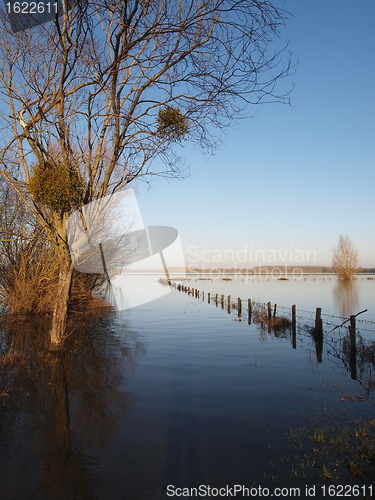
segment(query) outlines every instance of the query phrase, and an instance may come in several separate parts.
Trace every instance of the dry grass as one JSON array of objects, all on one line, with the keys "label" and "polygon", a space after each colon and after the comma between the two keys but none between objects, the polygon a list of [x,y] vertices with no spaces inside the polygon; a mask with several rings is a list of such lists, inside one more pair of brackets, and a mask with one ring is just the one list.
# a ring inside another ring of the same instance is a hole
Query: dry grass
[{"label": "dry grass", "polygon": [[275,316],[271,315],[270,321],[268,318],[268,312],[264,304],[258,302],[254,302],[252,308],[252,318],[254,323],[259,325],[263,328],[270,328],[275,331],[283,331],[291,327],[291,323],[288,318],[281,316]]}]

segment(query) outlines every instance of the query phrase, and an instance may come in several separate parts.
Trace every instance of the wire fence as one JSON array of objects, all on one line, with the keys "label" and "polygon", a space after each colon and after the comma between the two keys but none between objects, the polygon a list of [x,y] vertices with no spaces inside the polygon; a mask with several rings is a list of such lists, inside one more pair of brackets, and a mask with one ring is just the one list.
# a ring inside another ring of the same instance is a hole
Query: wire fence
[{"label": "wire fence", "polygon": [[254,323],[260,325],[262,329],[279,337],[291,338],[293,348],[308,335],[313,341],[316,353],[317,362],[322,362],[323,342],[332,359],[343,364],[351,374],[351,378],[358,381],[367,391],[375,390],[375,340],[375,322],[357,317],[367,310],[363,311],[349,317],[323,313],[319,307],[316,311],[298,310],[295,305],[289,308],[268,302],[266,303],[250,299],[234,298],[229,295],[201,291],[193,287],[188,287],[184,283],[161,279],[160,282],[173,287],[189,296],[227,310],[230,314],[236,312],[238,316],[238,322],[247,320],[249,324]]}]

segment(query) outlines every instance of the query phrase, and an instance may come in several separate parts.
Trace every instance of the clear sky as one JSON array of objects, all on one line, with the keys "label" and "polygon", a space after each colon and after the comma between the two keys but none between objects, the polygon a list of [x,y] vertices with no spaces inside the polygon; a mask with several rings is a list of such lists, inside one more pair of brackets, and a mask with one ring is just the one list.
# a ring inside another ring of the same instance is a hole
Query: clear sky
[{"label": "clear sky", "polygon": [[207,159],[188,145],[184,147],[184,156],[192,175],[183,181],[158,179],[149,190],[140,184],[136,193],[145,225],[171,225],[178,230],[184,250],[186,263],[218,267],[271,265],[275,264],[330,265],[333,250],[340,234],[348,234],[359,252],[360,264],[367,267],[375,266],[375,61],[375,0],[285,0],[275,0],[274,4],[289,11],[292,15],[281,35],[283,40],[288,39],[294,60],[299,60],[297,71],[288,81],[296,85],[291,95],[292,105],[265,104],[249,109],[249,114],[257,114],[229,131],[224,144],[213,157]]}]

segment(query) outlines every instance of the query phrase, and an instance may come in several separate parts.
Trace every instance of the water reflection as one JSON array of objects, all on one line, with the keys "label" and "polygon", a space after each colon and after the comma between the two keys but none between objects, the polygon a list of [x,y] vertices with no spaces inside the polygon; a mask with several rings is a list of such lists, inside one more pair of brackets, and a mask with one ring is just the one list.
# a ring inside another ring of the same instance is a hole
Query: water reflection
[{"label": "water reflection", "polygon": [[[18,324],[7,329],[3,336],[3,353],[8,353],[2,359],[0,376],[4,386],[0,424],[0,437],[3,446],[0,453],[2,494],[7,498],[13,498],[18,492],[22,492],[20,498],[46,498],[61,499],[94,498],[98,488],[97,466],[92,456],[92,451],[107,448],[115,438],[120,424],[135,404],[135,396],[125,390],[128,374],[135,371],[137,357],[145,353],[145,345],[138,340],[136,332],[128,332],[125,325],[116,324],[115,316],[108,314],[91,329],[85,328],[75,332],[75,340],[67,341],[64,351],[51,353],[40,349],[43,344],[43,331],[30,324]],[[19,470],[24,471],[19,478]]]},{"label": "water reflection", "polygon": [[358,311],[358,307],[359,302],[358,295],[358,283],[354,280],[344,280],[338,279],[335,284],[333,291],[333,296],[335,307],[339,311],[341,316],[348,317]]},{"label": "water reflection", "polygon": [[[321,374],[334,372],[335,383],[348,385],[347,369],[365,390],[374,390],[374,347],[363,345],[359,334],[355,348],[351,345],[347,325],[332,331],[333,325],[323,324],[324,329],[316,330],[313,315],[306,322],[302,316],[283,309],[270,319],[267,308],[252,301],[251,312],[232,307],[230,316],[220,308],[216,310],[216,294],[211,303],[194,301],[185,294],[176,292],[169,301],[125,315],[108,314],[80,332],[78,325],[63,354],[51,354],[40,348],[42,328],[20,325],[4,335],[0,348],[10,355],[0,365],[0,378],[3,383],[0,392],[0,480],[2,497],[46,499],[134,498],[143,493],[165,488],[167,484],[184,485],[246,483],[249,479],[260,482],[269,463],[286,452],[285,431],[285,415],[304,407],[314,396],[341,405],[340,396],[328,380],[327,387],[320,386]],[[125,320],[131,317],[139,332],[131,331]],[[142,338],[147,338],[148,355],[137,368],[146,348]],[[128,376],[136,371],[131,386],[134,394],[129,392]],[[249,370],[248,359],[255,360],[253,369]],[[319,396],[315,395],[315,382],[319,388]],[[135,409],[135,392],[139,401]]]}]

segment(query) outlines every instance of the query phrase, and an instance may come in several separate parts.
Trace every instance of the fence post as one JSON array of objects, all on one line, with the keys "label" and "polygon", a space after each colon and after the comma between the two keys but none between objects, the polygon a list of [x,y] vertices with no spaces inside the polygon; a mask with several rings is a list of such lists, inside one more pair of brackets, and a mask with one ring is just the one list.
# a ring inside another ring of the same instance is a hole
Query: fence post
[{"label": "fence post", "polygon": [[315,328],[316,332],[322,333],[322,327],[321,312],[321,308],[316,308],[316,313]]},{"label": "fence post", "polygon": [[292,308],[292,345],[293,349],[296,349],[296,305],[293,305]]},{"label": "fence post", "polygon": [[350,360],[351,378],[354,380],[358,379],[357,378],[356,359],[356,323],[355,316],[351,314],[350,319],[350,325],[349,329],[350,335]]},{"label": "fence post", "polygon": [[210,293],[208,293],[208,303],[210,303]]},{"label": "fence post", "polygon": [[216,308],[218,305],[218,294],[216,293],[215,301],[216,303]]},{"label": "fence post", "polygon": [[251,299],[248,299],[248,324],[251,325],[252,308]]},{"label": "fence post", "polygon": [[242,298],[238,297],[238,316],[240,317],[242,313],[242,304],[241,299]]},{"label": "fence post", "polygon": [[269,302],[267,303],[268,309],[268,321],[272,320],[271,319],[271,302]]},{"label": "fence post", "polygon": [[276,316],[276,311],[277,305],[275,302],[274,307],[273,317],[275,318]]},{"label": "fence post", "polygon": [[222,309],[224,309],[224,295],[221,296],[221,301]]},{"label": "fence post", "polygon": [[323,332],[321,314],[321,308],[316,308],[315,332],[315,338],[316,348],[317,360],[318,362],[322,362],[323,343]]},{"label": "fence post", "polygon": [[228,314],[230,314],[231,310],[231,297],[232,296],[228,295],[228,300],[227,298],[228,302],[227,304],[228,310]]},{"label": "fence post", "polygon": [[190,295],[190,287],[188,287],[188,295]]}]

